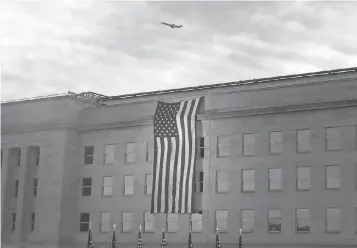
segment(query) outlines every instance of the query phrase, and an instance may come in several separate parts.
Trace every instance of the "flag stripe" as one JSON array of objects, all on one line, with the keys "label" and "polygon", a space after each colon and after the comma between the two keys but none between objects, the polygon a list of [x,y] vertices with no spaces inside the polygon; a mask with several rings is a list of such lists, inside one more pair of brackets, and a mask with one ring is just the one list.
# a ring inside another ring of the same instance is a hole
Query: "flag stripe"
[{"label": "flag stripe", "polygon": [[166,190],[165,188],[166,186],[166,171],[167,165],[168,147],[169,149],[167,139],[165,136],[164,138],[162,138],[163,149],[162,149],[164,152],[162,154],[163,157],[162,168],[160,172],[161,173],[160,178],[162,178],[161,184],[161,188],[160,192],[161,202],[160,209],[161,211],[165,211]]},{"label": "flag stripe", "polygon": [[176,139],[175,137],[171,137],[171,149],[172,147],[171,154],[170,164],[169,173],[169,184],[168,209],[168,213],[172,213],[174,211],[172,207],[173,201],[173,181],[174,169],[174,165],[176,158],[175,153],[176,155]]},{"label": "flag stripe", "polygon": [[161,152],[161,142],[160,138],[156,138],[155,143],[155,148],[157,152],[156,161],[157,159],[156,167],[156,171],[155,175],[156,175],[155,179],[155,184],[154,191],[155,189],[155,194],[153,195],[154,199],[157,198],[157,200],[154,200],[155,205],[154,207],[154,211],[157,212],[159,211],[158,205],[159,201],[159,182],[160,176],[159,178],[160,170]]}]

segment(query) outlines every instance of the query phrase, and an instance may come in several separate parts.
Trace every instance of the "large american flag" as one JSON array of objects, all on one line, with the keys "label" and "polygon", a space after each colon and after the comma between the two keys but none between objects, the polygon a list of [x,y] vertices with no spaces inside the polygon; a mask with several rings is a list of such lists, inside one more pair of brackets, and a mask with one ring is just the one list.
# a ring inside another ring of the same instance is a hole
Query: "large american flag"
[{"label": "large american flag", "polygon": [[154,119],[154,155],[153,178],[151,209],[151,213],[192,213],[193,208],[192,204],[193,188],[193,178],[195,166],[195,141],[196,137],[195,132],[197,110],[201,97],[191,100],[171,103],[158,101]]}]

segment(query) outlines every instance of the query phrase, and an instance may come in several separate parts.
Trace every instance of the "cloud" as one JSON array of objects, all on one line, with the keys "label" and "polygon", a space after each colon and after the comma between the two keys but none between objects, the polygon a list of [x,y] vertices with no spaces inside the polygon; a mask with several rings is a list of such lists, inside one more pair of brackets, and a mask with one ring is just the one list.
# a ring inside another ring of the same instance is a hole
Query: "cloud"
[{"label": "cloud", "polygon": [[[0,21],[0,52],[2,63],[2,100],[60,93],[70,91],[78,92],[92,91],[106,95],[117,95],[138,92],[226,82],[238,80],[357,66],[357,32],[351,28],[352,23],[357,23],[357,2],[206,2],[118,2],[88,1],[60,1],[12,2],[2,2],[0,7],[3,11]],[[182,24],[184,28],[173,30],[159,23],[163,21]]]}]

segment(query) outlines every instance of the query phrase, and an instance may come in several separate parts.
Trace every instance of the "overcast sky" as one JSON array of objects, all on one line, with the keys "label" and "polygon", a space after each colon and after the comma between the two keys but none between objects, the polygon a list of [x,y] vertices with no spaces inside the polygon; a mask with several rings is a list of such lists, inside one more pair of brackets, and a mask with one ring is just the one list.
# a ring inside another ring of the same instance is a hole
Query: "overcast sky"
[{"label": "overcast sky", "polygon": [[[343,68],[357,66],[357,2],[165,2],[153,2],[67,1],[8,1],[0,3],[0,37],[2,68],[2,100],[13,99],[73,91],[77,93],[89,91],[111,96],[139,92],[227,82],[248,79]],[[159,23],[163,21],[183,25],[181,29],[172,29]]]}]

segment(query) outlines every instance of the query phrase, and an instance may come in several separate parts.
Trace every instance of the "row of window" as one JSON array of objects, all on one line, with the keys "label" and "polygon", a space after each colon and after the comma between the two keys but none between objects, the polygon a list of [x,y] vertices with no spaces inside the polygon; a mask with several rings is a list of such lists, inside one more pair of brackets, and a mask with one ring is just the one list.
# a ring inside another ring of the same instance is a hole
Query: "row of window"
[{"label": "row of window", "polygon": [[[37,196],[38,188],[38,180],[37,178],[33,178],[32,181],[32,196],[36,197]],[[14,197],[17,198],[19,193],[19,179],[15,179],[14,192]]]},{"label": "row of window", "polygon": [[[325,232],[339,233],[342,231],[341,224],[341,209],[337,208],[325,208]],[[295,231],[299,233],[309,233],[311,228],[311,223],[310,216],[312,211],[308,208],[297,208],[295,212]],[[268,209],[267,216],[267,231],[273,233],[282,232],[282,210],[278,208],[274,209]],[[240,227],[242,228],[243,232],[250,233],[254,232],[255,224],[256,222],[254,209],[242,209],[240,212]],[[220,232],[228,232],[228,223],[229,219],[228,210],[215,210],[215,225],[219,228]],[[134,212],[121,212],[121,232],[130,232],[138,228],[134,226]],[[99,232],[107,232],[111,231],[113,222],[112,217],[112,213],[108,212],[100,212]],[[155,232],[155,216],[149,212],[143,212],[143,230],[146,232]],[[177,232],[179,228],[178,222],[179,214],[167,214],[166,227],[167,232]],[[203,223],[202,214],[192,214],[190,218],[190,222],[193,232],[201,232],[203,228]],[[80,213],[80,231],[84,232],[88,231],[90,220],[90,213]],[[356,209],[356,216],[357,214],[357,207]]]},{"label": "row of window", "polygon": [[[35,224],[36,216],[35,212],[31,212],[30,215],[30,223],[29,221],[30,225],[30,230],[32,233],[35,229]],[[16,213],[11,213],[11,230],[13,233],[16,229],[16,221],[17,217]]]}]

